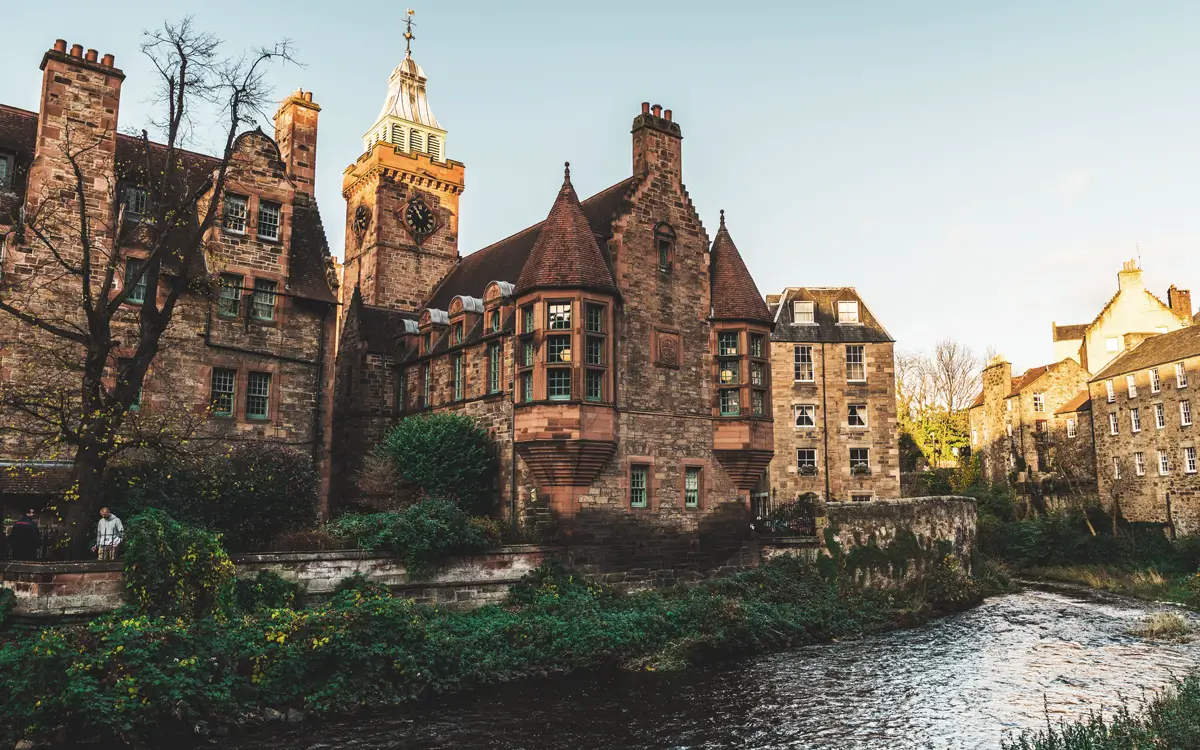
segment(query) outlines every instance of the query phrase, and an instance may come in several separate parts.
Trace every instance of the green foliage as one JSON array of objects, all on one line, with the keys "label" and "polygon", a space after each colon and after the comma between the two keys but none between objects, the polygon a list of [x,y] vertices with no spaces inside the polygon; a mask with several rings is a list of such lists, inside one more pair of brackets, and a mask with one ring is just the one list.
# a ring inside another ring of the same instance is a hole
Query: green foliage
[{"label": "green foliage", "polygon": [[245,551],[268,549],[272,540],[280,535],[311,528],[316,523],[318,477],[310,457],[288,448],[270,443],[252,442],[239,445],[226,454],[201,458],[177,457],[115,468],[108,473],[105,484],[105,502],[121,517],[131,517],[151,508],[162,508],[182,522],[219,532],[230,549]]},{"label": "green foliage", "polygon": [[236,603],[240,612],[251,613],[265,609],[285,609],[294,607],[300,592],[299,586],[295,583],[286,580],[272,571],[262,570],[252,579],[237,579],[235,586]]},{"label": "green foliage", "polygon": [[403,510],[369,514],[345,514],[326,525],[326,532],[333,538],[352,543],[356,548],[394,552],[403,560],[411,574],[421,575],[450,556],[468,554],[485,550],[492,546],[484,532],[459,506],[449,500],[425,499]]},{"label": "green foliage", "polygon": [[0,627],[3,627],[15,606],[16,598],[14,592],[10,589],[6,587],[0,587]]},{"label": "green foliage", "polygon": [[382,442],[378,449],[393,461],[401,480],[417,489],[421,495],[454,500],[469,512],[479,515],[489,515],[494,502],[498,469],[494,447],[490,435],[469,416],[445,413],[436,413],[405,418]]},{"label": "green foliage", "polygon": [[163,510],[151,509],[133,518],[129,524],[124,555],[126,584],[134,606],[142,613],[189,619],[201,618],[213,612],[228,593],[234,577],[234,566],[221,546],[218,534],[179,523]]}]

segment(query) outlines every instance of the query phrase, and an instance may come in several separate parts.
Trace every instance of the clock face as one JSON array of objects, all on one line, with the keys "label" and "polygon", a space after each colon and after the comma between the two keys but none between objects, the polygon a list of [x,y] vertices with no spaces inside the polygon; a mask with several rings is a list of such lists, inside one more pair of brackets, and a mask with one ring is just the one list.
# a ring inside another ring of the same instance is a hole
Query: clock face
[{"label": "clock face", "polygon": [[404,220],[410,231],[419,242],[429,236],[436,228],[436,217],[432,210],[423,202],[418,199],[410,202],[404,210]]},{"label": "clock face", "polygon": [[361,237],[367,230],[370,224],[370,209],[365,205],[360,204],[355,211],[353,225],[355,232]]}]

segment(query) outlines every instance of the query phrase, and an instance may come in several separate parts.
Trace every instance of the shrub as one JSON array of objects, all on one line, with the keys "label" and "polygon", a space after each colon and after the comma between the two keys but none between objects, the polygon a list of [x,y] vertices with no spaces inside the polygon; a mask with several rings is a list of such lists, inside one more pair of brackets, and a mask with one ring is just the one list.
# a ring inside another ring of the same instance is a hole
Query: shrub
[{"label": "shrub", "polygon": [[0,627],[3,627],[15,606],[16,598],[14,592],[10,589],[6,587],[0,587]]},{"label": "shrub", "polygon": [[106,482],[106,502],[120,515],[131,517],[149,508],[161,508],[182,522],[219,532],[230,549],[245,551],[266,549],[273,539],[283,534],[313,527],[316,521],[318,477],[310,457],[280,445],[269,443],[245,443],[222,455],[199,458],[192,457],[172,458],[116,468],[110,472]]},{"label": "shrub", "polygon": [[278,551],[312,551],[329,550],[345,548],[347,545],[333,538],[323,529],[309,529],[286,533],[279,536],[271,544],[272,549]]},{"label": "shrub", "polygon": [[333,538],[351,542],[358,548],[393,552],[404,561],[410,574],[422,575],[449,556],[474,553],[487,549],[490,545],[484,533],[460,507],[447,500],[425,499],[404,510],[370,514],[346,514],[327,524],[326,530]]},{"label": "shrub", "polygon": [[401,479],[418,490],[419,495],[453,500],[469,512],[485,516],[492,510],[498,468],[492,441],[488,433],[472,419],[464,415],[438,413],[406,418],[381,442],[379,450],[392,460]]},{"label": "shrub", "polygon": [[250,613],[262,609],[282,609],[294,607],[301,590],[296,583],[288,581],[272,571],[262,570],[253,579],[237,579],[235,587],[236,602],[240,611]]},{"label": "shrub", "polygon": [[202,617],[212,612],[228,593],[234,576],[234,567],[221,545],[217,534],[179,523],[163,510],[151,509],[133,518],[129,524],[124,556],[126,586],[130,593],[135,607],[143,613],[193,619]]}]

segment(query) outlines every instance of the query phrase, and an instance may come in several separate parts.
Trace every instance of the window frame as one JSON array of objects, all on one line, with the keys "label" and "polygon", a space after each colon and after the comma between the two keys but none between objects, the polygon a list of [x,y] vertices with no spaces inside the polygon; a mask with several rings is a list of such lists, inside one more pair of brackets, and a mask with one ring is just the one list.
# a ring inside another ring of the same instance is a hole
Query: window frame
[{"label": "window frame", "polygon": [[[135,222],[145,219],[150,213],[150,194],[148,189],[134,182],[123,182],[120,186],[119,206],[124,207],[124,220]],[[136,198],[136,203],[141,205],[137,208],[131,210],[131,197]],[[0,155],[1,162],[4,156]]]},{"label": "window frame", "polygon": [[1155,421],[1155,425],[1156,429],[1165,429],[1166,425],[1165,406],[1162,402],[1154,403]]},{"label": "window frame", "polygon": [[1127,397],[1131,399],[1137,397],[1137,391],[1136,378],[1134,374],[1126,374]]},{"label": "window frame", "polygon": [[[849,448],[849,458],[850,470],[852,475],[856,466],[863,464],[870,470],[870,447],[854,446]],[[855,456],[856,452],[862,453],[863,459],[856,462]]]},{"label": "window frame", "polygon": [[[571,383],[572,378],[571,373],[572,371],[570,367],[546,367],[546,397],[548,401],[568,401],[572,400]],[[564,393],[561,389],[561,379],[565,376],[566,389]]]},{"label": "window frame", "polygon": [[1150,391],[1153,395],[1161,392],[1161,380],[1158,367],[1153,367],[1149,369]]},{"label": "window frame", "polygon": [[1045,398],[1043,393],[1034,393],[1032,396],[1033,411],[1036,413],[1045,413]]},{"label": "window frame", "polygon": [[1107,403],[1114,403],[1116,399],[1114,382],[1111,378],[1105,381]]},{"label": "window frame", "polygon": [[[269,278],[254,278],[253,295],[251,303],[251,316],[257,323],[271,323],[277,321],[278,296],[279,282]],[[262,309],[269,309],[269,317],[259,314]]]},{"label": "window frame", "polygon": [[[701,501],[703,478],[703,466],[684,465],[684,509],[698,509],[701,505]],[[694,483],[691,481],[694,477]]]},{"label": "window frame", "polygon": [[493,395],[501,392],[502,368],[503,368],[501,343],[497,341],[493,341],[488,344],[488,394]]},{"label": "window frame", "polygon": [[453,401],[464,401],[466,392],[465,354],[459,353],[452,356],[452,373]]},{"label": "window frame", "polygon": [[1167,451],[1160,449],[1157,450],[1158,458],[1158,467],[1160,476],[1166,476],[1170,474],[1169,461],[1169,455]]},{"label": "window frame", "polygon": [[740,388],[719,388],[718,404],[720,416],[727,417],[740,416],[741,412],[740,401]]},{"label": "window frame", "polygon": [[836,303],[837,325],[861,325],[861,316],[860,303],[855,300],[841,300]]},{"label": "window frame", "polygon": [[[847,403],[847,426],[851,428],[860,428],[864,429],[868,428],[868,404],[864,403]],[[854,423],[857,418],[858,424]]]},{"label": "window frame", "polygon": [[[795,449],[796,467],[798,475],[804,467],[811,467],[819,471],[818,454],[818,449],[811,447],[799,447]],[[802,460],[801,453],[803,452],[811,453],[811,463],[806,459]]]},{"label": "window frame", "polygon": [[[816,404],[793,404],[793,427],[798,430],[803,429],[816,429]],[[811,424],[801,425],[800,420],[806,409],[810,410],[807,417],[811,419]]]},{"label": "window frame", "polygon": [[1179,402],[1180,420],[1181,427],[1191,426],[1193,423],[1193,419],[1190,404],[1190,400],[1184,399]]},{"label": "window frame", "polygon": [[[218,286],[217,313],[218,317],[237,319],[240,315],[244,288],[245,278],[242,274],[226,273],[221,273]],[[232,311],[223,308],[223,304],[228,301],[232,301],[233,305]],[[233,297],[227,297],[224,293],[228,289],[236,293]],[[227,283],[236,279],[236,285]]]},{"label": "window frame", "polygon": [[654,229],[654,235],[657,267],[660,274],[667,275],[672,273],[674,265],[674,253],[676,242],[676,234],[671,226],[665,222],[659,222]]},{"label": "window frame", "polygon": [[1110,435],[1119,435],[1119,415],[1115,412],[1110,412],[1109,417]]},{"label": "window frame", "polygon": [[1134,460],[1135,476],[1141,477],[1145,477],[1145,463],[1144,452],[1140,451],[1134,452]]},{"label": "window frame", "polygon": [[[846,380],[850,383],[863,383],[867,382],[867,375],[865,363],[865,345],[861,344],[848,344],[845,349],[846,367]],[[854,364],[861,368],[861,378],[855,378],[851,377],[851,363],[852,365],[851,352],[857,350],[859,357],[859,361]]]},{"label": "window frame", "polygon": [[[123,289],[128,288],[129,290],[123,302],[133,305],[140,305],[145,304],[149,290],[149,274],[141,272],[144,263],[144,259],[128,256],[125,260],[125,269]],[[140,276],[140,281],[133,281],[132,276]]]},{"label": "window frame", "polygon": [[10,192],[14,191],[15,181],[15,154],[9,151],[4,150],[0,152],[0,165],[3,165],[3,170],[0,174],[0,192]]},{"label": "window frame", "polygon": [[629,476],[630,487],[629,504],[631,509],[645,509],[650,507],[651,488],[650,483],[650,464],[636,463],[630,465]]},{"label": "window frame", "polygon": [[1077,420],[1074,418],[1068,418],[1066,421],[1066,434],[1068,438],[1075,438],[1077,435]]},{"label": "window frame", "polygon": [[[283,204],[273,201],[268,201],[260,199],[258,203],[255,227],[256,237],[261,241],[277,243],[282,241],[283,229]],[[273,235],[264,233],[264,218],[268,216],[269,211],[273,211],[275,220]]]},{"label": "window frame", "polygon": [[546,331],[563,331],[570,332],[572,328],[573,316],[573,300],[551,300],[546,303]]},{"label": "window frame", "polygon": [[[232,418],[236,417],[237,399],[237,386],[238,372],[235,368],[221,367],[212,367],[210,374],[210,390],[209,395],[210,413],[213,417]],[[217,402],[227,400],[229,405],[227,410],[218,409]],[[224,381],[228,375],[228,390],[223,389],[227,383],[221,382],[222,389],[218,391],[218,376]]]},{"label": "window frame", "polygon": [[[245,235],[249,218],[249,211],[250,197],[247,195],[226,191],[223,198],[222,207],[222,226],[225,232],[238,235]],[[231,211],[231,206],[241,204],[240,212]],[[231,223],[231,219],[237,224]]]},{"label": "window frame", "polygon": [[1131,432],[1135,434],[1141,432],[1140,407],[1133,407],[1129,409],[1131,426]]},{"label": "window frame", "polygon": [[[816,309],[815,302],[807,300],[793,300],[792,316],[793,324],[806,325],[816,325],[815,314]],[[805,314],[801,314],[801,310],[806,310]]]},{"label": "window frame", "polygon": [[[247,375],[247,383],[245,403],[245,415],[247,420],[264,421],[271,420],[271,403],[272,373],[263,371],[250,371]],[[264,409],[260,412],[251,410],[252,399],[260,399]],[[255,393],[256,377],[261,390],[265,378],[265,392]]]},{"label": "window frame", "polygon": [[[799,344],[794,346],[793,368],[794,382],[811,383],[815,383],[815,368],[814,349],[813,345],[807,344]],[[802,377],[804,365],[807,365],[808,371],[808,378]],[[806,354],[807,362],[803,361]]]},{"label": "window frame", "polygon": [[1188,379],[1186,367],[1184,362],[1175,363],[1176,375],[1176,389],[1182,389],[1188,387]]},{"label": "window frame", "polygon": [[1193,446],[1186,446],[1182,447],[1184,472],[1186,474],[1197,474],[1197,461],[1196,448]]}]

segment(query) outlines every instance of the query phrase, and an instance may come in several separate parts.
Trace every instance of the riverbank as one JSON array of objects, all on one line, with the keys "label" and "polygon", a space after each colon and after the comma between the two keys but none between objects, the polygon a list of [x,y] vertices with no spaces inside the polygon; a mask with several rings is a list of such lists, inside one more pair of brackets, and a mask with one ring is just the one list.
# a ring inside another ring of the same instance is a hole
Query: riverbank
[{"label": "riverbank", "polygon": [[1044,567],[1034,566],[1024,569],[1022,575],[1039,579],[1078,584],[1094,589],[1133,597],[1149,601],[1174,602],[1195,610],[1200,610],[1200,575],[1164,575],[1155,567],[1131,570],[1116,566],[1096,565],[1058,565]]},{"label": "riverbank", "polygon": [[360,581],[313,610],[275,609],[196,621],[117,614],[78,628],[50,629],[0,646],[0,674],[6,675],[0,710],[8,741],[57,735],[139,743],[187,733],[223,731],[282,715],[343,716],[521,678],[609,668],[652,671],[864,635],[925,622],[937,614],[978,603],[978,587],[950,560],[933,567],[925,576],[891,588],[862,587],[844,575],[785,556],[748,571],[685,588],[624,594],[555,566],[541,568],[512,590],[503,604],[465,612],[449,612],[417,604]]}]

